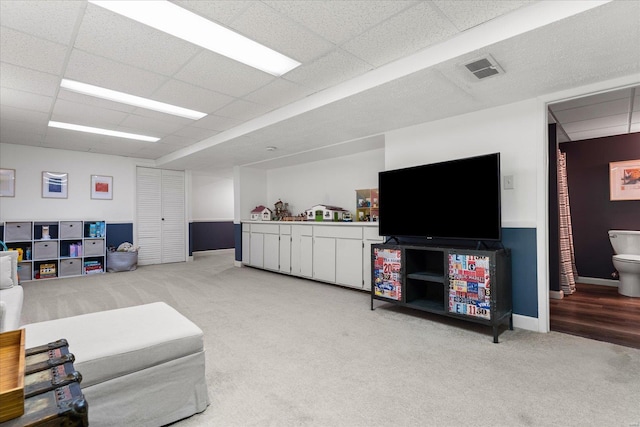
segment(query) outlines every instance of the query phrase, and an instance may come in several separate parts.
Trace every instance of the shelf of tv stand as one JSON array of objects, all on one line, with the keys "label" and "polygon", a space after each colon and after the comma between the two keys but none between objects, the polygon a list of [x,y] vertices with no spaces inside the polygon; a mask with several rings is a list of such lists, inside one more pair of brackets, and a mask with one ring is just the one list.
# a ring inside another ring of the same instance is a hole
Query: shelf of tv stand
[{"label": "shelf of tv stand", "polygon": [[409,273],[405,276],[409,279],[412,279],[431,282],[444,283],[446,279],[442,273],[426,272],[415,272],[413,273]]},{"label": "shelf of tv stand", "polygon": [[[513,329],[512,316],[511,267],[510,250],[504,248],[492,250],[414,245],[403,245],[377,244],[372,246],[372,267],[371,310],[374,310],[374,299],[414,309],[482,324],[493,327],[493,342],[498,343],[499,325],[508,324],[509,329]],[[384,291],[391,286],[399,290],[394,294],[399,298],[391,297]],[[388,261],[395,266],[385,266],[385,252],[395,253]],[[387,277],[389,272],[401,271],[398,275],[391,278]]]}]

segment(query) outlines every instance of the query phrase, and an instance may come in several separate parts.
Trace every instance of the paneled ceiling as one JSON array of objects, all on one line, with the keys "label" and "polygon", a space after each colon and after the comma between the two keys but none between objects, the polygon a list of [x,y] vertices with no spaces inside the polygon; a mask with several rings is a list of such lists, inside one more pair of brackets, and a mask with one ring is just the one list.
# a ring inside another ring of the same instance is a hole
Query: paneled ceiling
[{"label": "paneled ceiling", "polygon": [[[178,5],[251,38],[301,62],[301,66],[280,77],[271,76],[83,1],[1,1],[0,6],[0,142],[108,154],[155,160],[158,166],[228,174],[234,166],[275,167],[381,147],[387,131],[616,78],[640,75],[640,1],[615,0],[537,27],[528,24],[544,11],[561,15],[579,3],[519,0],[475,1],[357,1],[353,0],[303,1],[228,1],[174,0]],[[629,88],[552,105],[550,116],[561,124],[568,140],[640,131],[639,90]],[[63,77],[205,112],[209,115],[195,121],[87,96],[59,88]],[[154,143],[48,128],[49,119],[159,137],[161,141]],[[479,81],[463,65],[489,54],[505,72]]]}]

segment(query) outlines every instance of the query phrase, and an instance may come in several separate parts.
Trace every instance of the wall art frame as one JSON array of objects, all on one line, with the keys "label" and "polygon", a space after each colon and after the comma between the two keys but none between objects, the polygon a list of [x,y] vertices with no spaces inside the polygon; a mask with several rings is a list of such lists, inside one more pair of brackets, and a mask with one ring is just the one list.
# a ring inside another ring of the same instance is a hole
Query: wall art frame
[{"label": "wall art frame", "polygon": [[68,173],[42,171],[42,198],[51,198],[64,199],[68,198],[68,179],[69,181]]},{"label": "wall art frame", "polygon": [[15,169],[6,169],[2,168],[4,169],[0,169],[0,197],[15,197],[15,184],[16,174]]},{"label": "wall art frame", "polygon": [[640,159],[635,160],[612,162],[609,163],[610,187],[610,201],[640,200]]},{"label": "wall art frame", "polygon": [[91,185],[91,199],[106,200],[113,200],[113,176],[97,175],[91,175],[90,183]]}]

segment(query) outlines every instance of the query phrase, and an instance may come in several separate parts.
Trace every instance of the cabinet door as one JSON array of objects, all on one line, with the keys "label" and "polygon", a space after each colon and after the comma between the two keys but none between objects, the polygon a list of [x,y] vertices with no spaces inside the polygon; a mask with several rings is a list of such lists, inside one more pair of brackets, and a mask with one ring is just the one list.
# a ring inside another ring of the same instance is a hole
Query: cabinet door
[{"label": "cabinet door", "polygon": [[264,253],[263,257],[264,263],[264,268],[272,270],[279,270],[279,235],[275,234],[264,234]]},{"label": "cabinet door", "polygon": [[363,287],[363,259],[362,240],[348,239],[336,239],[336,283],[360,289]]},{"label": "cabinet door", "polygon": [[250,264],[250,233],[248,232],[242,232],[242,262],[245,264]]},{"label": "cabinet door", "polygon": [[279,261],[280,262],[279,269],[280,272],[290,274],[291,272],[291,235],[281,235],[279,243],[279,254],[280,252]]},{"label": "cabinet door", "polygon": [[318,280],[330,282],[334,283],[336,279],[336,238],[315,237],[314,241],[313,252],[313,278]]},{"label": "cabinet door", "polygon": [[250,265],[261,268],[265,267],[264,266],[264,234],[260,233],[251,233],[250,240]]},{"label": "cabinet door", "polygon": [[311,278],[313,275],[313,239],[311,236],[303,235],[300,240],[300,276]]}]

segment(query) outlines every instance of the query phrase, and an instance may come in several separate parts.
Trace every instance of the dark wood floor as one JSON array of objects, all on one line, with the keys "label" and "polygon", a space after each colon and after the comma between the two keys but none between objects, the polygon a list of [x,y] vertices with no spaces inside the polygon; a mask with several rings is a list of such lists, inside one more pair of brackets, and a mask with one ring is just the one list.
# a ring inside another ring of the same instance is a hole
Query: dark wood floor
[{"label": "dark wood floor", "polygon": [[585,284],[576,284],[576,292],[560,300],[550,299],[550,330],[556,331],[635,348],[640,348],[640,298],[628,297],[618,294],[616,287]]}]

